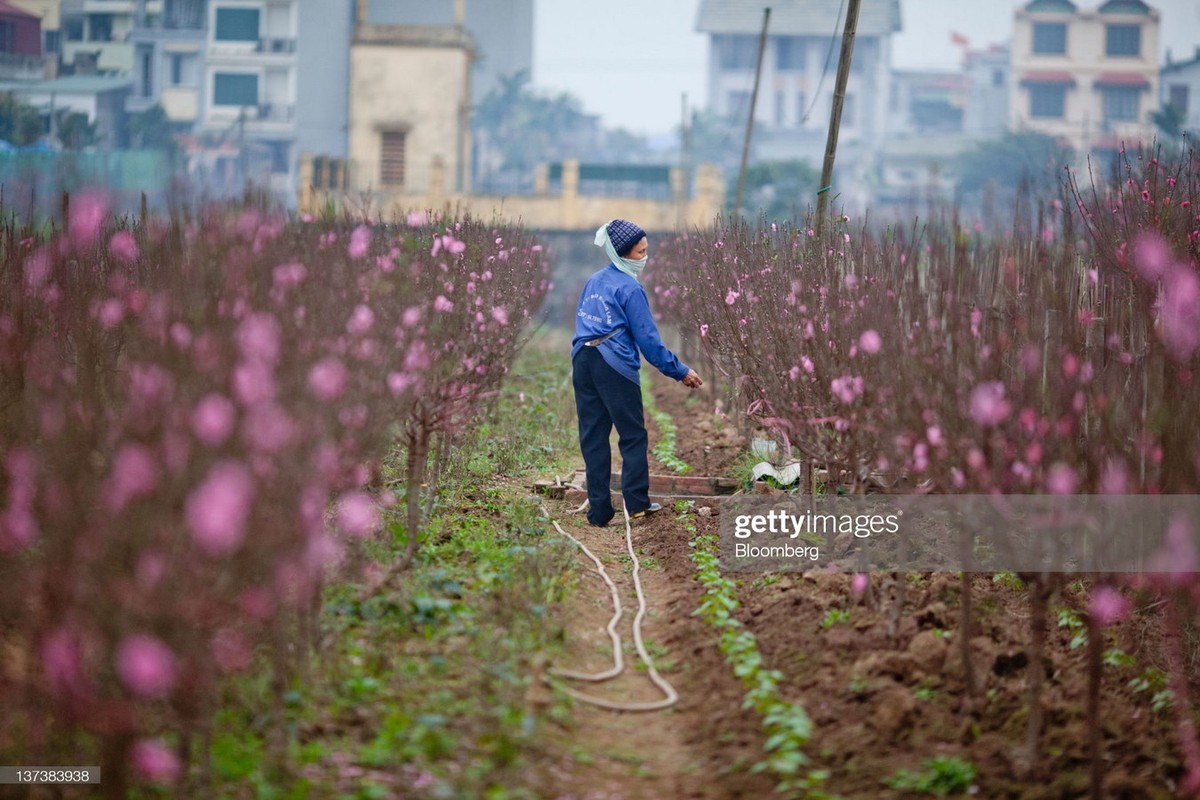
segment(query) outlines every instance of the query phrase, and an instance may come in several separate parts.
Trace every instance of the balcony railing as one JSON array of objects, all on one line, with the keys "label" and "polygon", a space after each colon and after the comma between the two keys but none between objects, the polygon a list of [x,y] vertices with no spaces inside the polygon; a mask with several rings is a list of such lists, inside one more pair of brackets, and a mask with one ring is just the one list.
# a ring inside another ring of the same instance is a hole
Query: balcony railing
[{"label": "balcony railing", "polygon": [[294,104],[281,103],[262,103],[257,108],[257,118],[259,121],[272,122],[292,122],[294,118],[295,107]]},{"label": "balcony railing", "polygon": [[290,54],[295,52],[296,48],[296,40],[292,38],[269,37],[260,39],[257,48],[258,52],[278,54]]},{"label": "balcony railing", "polygon": [[296,39],[288,37],[266,37],[255,40],[213,39],[211,50],[214,55],[243,55],[251,53],[260,54],[288,55],[296,53]]}]

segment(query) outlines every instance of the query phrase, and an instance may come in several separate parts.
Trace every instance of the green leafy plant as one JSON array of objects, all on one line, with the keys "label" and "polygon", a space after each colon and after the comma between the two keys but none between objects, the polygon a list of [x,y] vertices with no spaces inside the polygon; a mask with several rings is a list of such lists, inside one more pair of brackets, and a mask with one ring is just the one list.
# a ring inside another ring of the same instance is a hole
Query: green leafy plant
[{"label": "green leafy plant", "polygon": [[902,769],[885,781],[886,785],[895,790],[944,796],[968,791],[976,778],[978,771],[975,766],[959,758],[951,756],[937,756],[924,762],[924,769],[920,772]]},{"label": "green leafy plant", "polygon": [[756,772],[768,771],[778,779],[777,790],[787,797],[825,798],[829,796],[819,788],[828,776],[827,771],[812,768],[804,749],[812,737],[812,723],[802,706],[780,698],[779,685],[784,676],[778,671],[768,669],[757,646],[757,639],[733,614],[739,605],[736,595],[736,583],[721,574],[717,554],[717,536],[696,534],[697,530],[689,515],[683,513],[678,519],[693,536],[689,543],[696,568],[696,578],[706,590],[695,613],[719,631],[719,648],[746,689],[743,706],[761,714],[767,756],[751,768]]},{"label": "green leafy plant", "polygon": [[821,629],[828,629],[839,623],[844,623],[849,621],[851,612],[847,609],[841,609],[831,608],[825,614],[820,624]]},{"label": "green leafy plant", "polygon": [[677,428],[670,414],[657,408],[647,382],[641,386],[644,408],[659,430],[659,436],[653,447],[653,454],[657,460],[677,473],[683,474],[692,471],[691,466],[677,456],[676,452],[677,442]]}]

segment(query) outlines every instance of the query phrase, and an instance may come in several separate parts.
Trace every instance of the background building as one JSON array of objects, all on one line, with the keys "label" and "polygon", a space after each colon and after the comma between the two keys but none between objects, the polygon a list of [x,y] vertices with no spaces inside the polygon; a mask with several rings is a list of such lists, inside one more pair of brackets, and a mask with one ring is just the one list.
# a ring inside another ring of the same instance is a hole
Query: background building
[{"label": "background building", "polygon": [[1033,0],[1016,12],[1012,53],[1014,88],[1010,101],[1010,128],[1037,131],[1068,142],[1078,152],[1113,149],[1152,139],[1155,131],[1150,118],[1158,103],[1159,13],[1140,0],[1109,0],[1093,10],[1081,9],[1069,0]]},{"label": "background building", "polygon": [[[1161,87],[1160,106],[1164,112],[1178,114],[1179,129],[1200,136],[1200,45],[1193,58],[1184,62],[1169,62],[1161,72]],[[1173,111],[1167,112],[1169,106]]]},{"label": "background building", "polygon": [[[796,0],[772,6],[755,119],[763,134],[754,138],[758,160],[800,160],[817,167],[821,164],[830,115],[844,21],[839,4],[812,0]],[[839,194],[851,207],[860,207],[867,199],[866,188],[877,165],[877,155],[887,134],[887,121],[891,82],[890,36],[901,28],[899,0],[864,0],[860,10],[850,75],[843,106],[839,139]],[[763,16],[763,3],[753,0],[701,0],[696,29],[709,35],[708,94],[709,109],[721,117],[744,120],[749,112]]]},{"label": "background building", "polygon": [[531,74],[533,66],[533,29],[534,1],[527,0],[368,0],[367,21],[375,24],[394,25],[447,26],[456,24],[456,16],[472,39],[475,47],[471,78],[471,103],[476,104],[500,85],[500,79],[522,73]]}]

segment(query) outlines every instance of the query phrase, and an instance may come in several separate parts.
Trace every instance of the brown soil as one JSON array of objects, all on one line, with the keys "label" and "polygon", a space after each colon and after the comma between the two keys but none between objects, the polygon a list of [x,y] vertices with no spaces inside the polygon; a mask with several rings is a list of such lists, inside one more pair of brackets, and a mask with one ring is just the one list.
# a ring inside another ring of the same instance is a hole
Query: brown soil
[{"label": "brown soil", "polygon": [[[1070,647],[1074,631],[1059,625],[1059,611],[1086,605],[1085,582],[1066,583],[1049,601],[1046,650],[1042,659],[1044,723],[1033,763],[1026,761],[1031,612],[1026,591],[986,574],[972,577],[973,620],[969,631],[963,630],[961,580],[952,574],[873,575],[866,598],[853,596],[849,576],[811,572],[745,578],[739,588],[739,617],[755,635],[767,665],[784,673],[784,696],[806,708],[816,727],[807,751],[818,767],[830,770],[827,791],[845,798],[896,798],[932,795],[893,790],[884,783],[901,771],[927,772],[926,762],[937,756],[955,757],[979,770],[969,794],[987,798],[1068,798],[1089,796],[1086,646]],[[550,746],[541,771],[546,797],[603,798],[734,798],[771,796],[771,781],[747,769],[762,757],[761,720],[740,706],[744,691],[716,647],[715,632],[692,615],[701,597],[687,543],[689,534],[666,512],[634,529],[634,542],[648,563],[642,574],[651,609],[645,629],[682,701],[671,711],[639,714],[606,712],[579,704],[562,740]],[[1120,648],[1133,663],[1105,665],[1098,708],[1105,798],[1173,798],[1181,768],[1173,732],[1173,709],[1152,707],[1153,689],[1137,691],[1130,683],[1162,664],[1155,604],[1137,597],[1137,611],[1106,634],[1105,648]],[[688,402],[689,392],[678,384],[655,382],[655,404],[671,414],[677,426],[677,454],[703,474],[719,474],[737,460],[742,449],[708,400]],[[584,577],[575,595],[571,669],[606,668],[608,593],[598,577]],[[573,520],[568,528],[601,552],[630,605],[633,601],[620,527],[596,530]],[[643,673],[628,671],[611,691],[632,700],[658,697]],[[978,686],[975,695],[968,693],[963,656],[965,639]],[[694,518],[702,532],[716,532],[717,516]],[[557,519],[567,519],[565,502],[550,507]]]}]

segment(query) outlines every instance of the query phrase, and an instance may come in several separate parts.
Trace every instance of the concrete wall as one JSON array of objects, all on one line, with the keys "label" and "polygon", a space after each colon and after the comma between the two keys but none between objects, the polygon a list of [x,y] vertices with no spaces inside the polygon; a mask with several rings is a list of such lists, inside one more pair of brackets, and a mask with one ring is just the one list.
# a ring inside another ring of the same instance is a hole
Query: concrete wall
[{"label": "concrete wall", "polygon": [[[421,172],[430,179],[427,191],[386,192],[362,188],[361,178],[352,178],[356,169],[352,164],[351,190],[345,194],[312,190],[312,159],[302,157],[300,181],[302,188],[299,205],[302,211],[316,213],[329,205],[354,212],[381,214],[384,219],[402,219],[411,211],[441,210],[468,213],[487,220],[497,215],[510,220],[520,220],[529,227],[540,229],[593,231],[603,222],[618,217],[636,220],[645,230],[666,231],[710,224],[721,211],[725,192],[724,178],[714,165],[701,165],[697,168],[695,197],[683,197],[679,172],[673,171],[673,183],[676,188],[675,199],[667,201],[635,198],[579,195],[578,162],[564,161],[561,193],[549,194],[543,173],[541,193],[532,195],[496,196],[467,194],[447,191],[447,169],[434,163]],[[368,168],[378,170],[377,159]]]},{"label": "concrete wall", "polygon": [[470,187],[461,183],[469,173],[459,154],[469,151],[469,135],[465,115],[468,61],[467,51],[457,46],[421,46],[414,35],[396,43],[389,42],[389,26],[368,25],[360,27],[360,36],[351,47],[348,156],[354,165],[351,186],[353,190],[375,192],[380,190],[380,156],[382,131],[390,129],[407,130],[405,194],[418,197],[439,191],[430,170],[436,159],[444,166],[444,175],[438,176],[451,191]]}]

